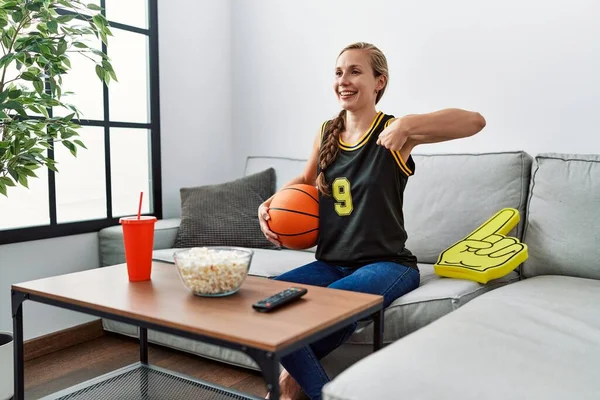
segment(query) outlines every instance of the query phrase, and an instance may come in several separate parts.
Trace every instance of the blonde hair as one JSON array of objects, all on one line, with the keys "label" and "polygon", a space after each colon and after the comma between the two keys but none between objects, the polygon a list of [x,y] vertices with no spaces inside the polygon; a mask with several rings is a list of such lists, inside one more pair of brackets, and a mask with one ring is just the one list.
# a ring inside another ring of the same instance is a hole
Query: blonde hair
[{"label": "blonde hair", "polygon": [[[323,137],[325,139],[321,145],[318,163],[319,163],[320,171],[316,181],[319,191],[327,196],[331,195],[331,189],[329,184],[325,179],[324,171],[334,162],[339,153],[339,135],[345,130],[345,118],[346,110],[342,110],[331,122],[327,124]],[[386,77],[383,88],[377,92],[375,102],[376,105],[383,95],[385,91],[389,77],[387,60],[384,54],[377,47],[372,44],[363,42],[357,42],[347,46],[339,53],[338,58],[346,51],[355,49],[368,51],[369,59],[369,63],[372,68],[375,77],[384,76]]]}]

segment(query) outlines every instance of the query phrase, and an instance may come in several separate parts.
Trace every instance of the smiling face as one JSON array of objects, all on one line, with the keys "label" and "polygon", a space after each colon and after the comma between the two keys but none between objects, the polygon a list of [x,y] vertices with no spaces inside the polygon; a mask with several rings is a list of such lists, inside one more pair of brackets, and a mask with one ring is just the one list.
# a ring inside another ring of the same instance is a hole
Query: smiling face
[{"label": "smiling face", "polygon": [[378,99],[377,95],[385,86],[387,77],[374,71],[371,65],[370,58],[370,51],[361,49],[351,49],[343,52],[338,58],[335,70],[335,77],[333,87],[335,93],[342,108],[349,111],[354,111],[368,107],[374,107]]}]

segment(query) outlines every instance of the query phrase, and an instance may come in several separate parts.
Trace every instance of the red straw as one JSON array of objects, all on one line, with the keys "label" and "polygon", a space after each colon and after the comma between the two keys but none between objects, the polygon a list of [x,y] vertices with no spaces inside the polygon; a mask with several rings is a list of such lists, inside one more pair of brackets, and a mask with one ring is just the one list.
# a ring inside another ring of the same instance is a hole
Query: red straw
[{"label": "red straw", "polygon": [[141,210],[142,206],[143,192],[140,192],[140,196],[138,210],[137,219],[139,220],[141,217]]}]

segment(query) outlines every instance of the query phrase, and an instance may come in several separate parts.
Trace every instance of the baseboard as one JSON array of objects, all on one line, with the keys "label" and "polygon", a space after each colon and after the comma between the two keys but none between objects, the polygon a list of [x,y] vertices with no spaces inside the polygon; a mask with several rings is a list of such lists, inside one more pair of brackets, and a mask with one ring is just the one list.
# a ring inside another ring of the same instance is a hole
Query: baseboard
[{"label": "baseboard", "polygon": [[52,353],[103,336],[105,333],[102,324],[102,320],[98,319],[90,322],[28,340],[24,342],[24,360],[26,361]]}]

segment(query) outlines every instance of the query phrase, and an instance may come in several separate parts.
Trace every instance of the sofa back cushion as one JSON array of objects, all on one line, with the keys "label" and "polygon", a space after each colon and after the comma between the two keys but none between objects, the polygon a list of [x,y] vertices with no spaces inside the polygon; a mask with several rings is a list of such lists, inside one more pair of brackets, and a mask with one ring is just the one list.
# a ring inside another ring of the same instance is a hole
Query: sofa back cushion
[{"label": "sofa back cushion", "polygon": [[470,233],[501,209],[509,207],[519,210],[521,219],[518,225],[509,235],[521,239],[525,217],[527,196],[533,158],[525,152],[504,152],[500,153],[456,154],[413,154],[415,165],[415,175],[410,178],[405,191],[404,208],[405,223],[408,235],[406,247],[416,255],[420,263],[435,263],[440,253]]},{"label": "sofa back cushion", "polygon": [[579,155],[546,153],[535,156],[524,239],[529,248],[529,258],[525,263],[522,270],[526,277],[541,275],[563,275],[596,279],[600,279],[600,155]]},{"label": "sofa back cushion", "polygon": [[245,167],[244,176],[247,176],[269,168],[274,168],[276,175],[276,192],[291,180],[302,173],[306,164],[307,160],[279,157],[259,157],[251,156],[247,158]]},{"label": "sofa back cushion", "polygon": [[[533,157],[524,152],[507,152],[503,153],[462,154],[414,154],[415,166],[415,175],[410,177],[405,193],[404,208],[405,222],[408,234],[407,248],[413,252],[421,263],[435,263],[441,252],[471,232],[502,208],[511,207],[519,209],[523,221]],[[272,167],[276,172],[276,190],[302,173],[307,160],[275,157],[248,157],[244,173],[248,175]],[[509,235],[521,238],[523,222]]]}]

